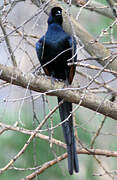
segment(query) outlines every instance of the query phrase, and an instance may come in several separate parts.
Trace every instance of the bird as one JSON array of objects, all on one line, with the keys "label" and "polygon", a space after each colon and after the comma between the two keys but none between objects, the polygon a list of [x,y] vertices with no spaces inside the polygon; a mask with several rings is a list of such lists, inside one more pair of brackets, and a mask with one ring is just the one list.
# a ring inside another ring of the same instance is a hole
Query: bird
[{"label": "bird", "polygon": [[[71,85],[74,76],[76,67],[75,65],[69,66],[68,65],[68,61],[72,61],[76,62],[77,60],[76,45],[77,47],[76,39],[63,30],[62,23],[63,25],[63,18],[62,11],[61,7],[53,7],[50,12],[50,14],[47,22],[48,24],[47,32],[36,42],[36,48],[37,56],[42,67],[46,75],[51,77],[52,79],[63,80],[67,85]],[[79,165],[78,156],[76,150],[76,143],[74,134],[73,123],[73,118],[71,113],[72,111],[72,103],[70,102],[63,101],[63,105],[62,103],[59,107],[60,118],[63,122],[66,118],[67,120],[62,125],[64,137],[67,146],[68,160],[68,170],[70,175],[72,175],[74,171],[77,173],[79,172]],[[62,102],[62,97],[58,97],[58,103]]]}]

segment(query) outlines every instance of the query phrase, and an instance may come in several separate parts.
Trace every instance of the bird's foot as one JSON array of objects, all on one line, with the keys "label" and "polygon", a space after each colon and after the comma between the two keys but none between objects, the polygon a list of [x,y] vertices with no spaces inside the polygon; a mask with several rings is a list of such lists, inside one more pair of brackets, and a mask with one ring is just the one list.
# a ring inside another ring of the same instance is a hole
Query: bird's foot
[{"label": "bird's foot", "polygon": [[56,84],[54,83],[57,82],[60,80],[56,78],[51,75],[51,77],[50,75],[52,85]]},{"label": "bird's foot", "polygon": [[69,86],[69,82],[67,78],[64,82],[67,87]]}]

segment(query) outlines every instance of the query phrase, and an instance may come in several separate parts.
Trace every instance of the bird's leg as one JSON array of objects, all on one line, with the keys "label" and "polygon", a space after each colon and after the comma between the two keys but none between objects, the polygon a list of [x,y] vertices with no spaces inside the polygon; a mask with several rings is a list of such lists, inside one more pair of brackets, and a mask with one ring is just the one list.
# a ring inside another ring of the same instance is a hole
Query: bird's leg
[{"label": "bird's leg", "polygon": [[68,73],[66,69],[65,71],[65,77],[66,77],[65,81],[64,81],[66,86],[68,87],[69,86]]},{"label": "bird's leg", "polygon": [[41,66],[39,66],[35,69],[34,70],[32,73],[33,75],[37,76],[41,74]]},{"label": "bird's leg", "polygon": [[54,70],[53,72],[52,70],[51,74],[50,78],[51,76],[51,82],[53,86],[56,79],[57,80],[54,76],[55,76]]},{"label": "bird's leg", "polygon": [[69,86],[69,82],[67,77],[65,81],[64,81],[66,86],[68,87]]}]

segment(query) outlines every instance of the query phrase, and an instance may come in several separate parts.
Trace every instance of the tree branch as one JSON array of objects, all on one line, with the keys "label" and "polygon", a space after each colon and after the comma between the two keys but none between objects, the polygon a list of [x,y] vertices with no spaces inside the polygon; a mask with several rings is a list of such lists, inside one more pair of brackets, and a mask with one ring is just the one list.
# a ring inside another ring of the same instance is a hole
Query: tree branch
[{"label": "tree branch", "polygon": [[61,82],[55,82],[54,85],[52,84],[50,79],[48,77],[40,76],[36,77],[32,74],[25,74],[23,73],[19,70],[11,67],[7,67],[3,65],[0,64],[0,79],[19,86],[26,88],[28,87],[30,89],[39,92],[54,96],[58,96],[65,99],[66,101],[78,104],[81,102],[81,106],[83,106],[90,109],[117,120],[117,104],[112,102],[111,102],[105,98],[100,97],[95,95],[95,94],[87,92],[82,90],[87,88],[86,87],[82,88],[76,88],[78,89],[72,88],[67,88],[69,87],[64,88],[65,86],[65,84]]},{"label": "tree branch", "polygon": [[[77,148],[78,155],[79,154],[84,154],[93,155],[97,155],[111,157],[117,157],[117,153],[116,151],[112,151],[99,149],[84,149],[86,148],[79,149]],[[48,168],[62,160],[66,158],[67,158],[67,153],[66,153],[62,155],[58,157],[58,158],[48,162],[44,163],[41,168],[37,170],[31,174],[24,178],[25,179],[30,179],[35,177],[35,176],[40,174]],[[0,123],[0,127],[2,128],[2,133],[9,130],[18,132],[26,134],[31,136],[32,134],[33,136],[34,131],[25,129],[23,128],[7,125],[3,123]],[[52,138],[52,143],[53,143],[60,146],[64,148],[66,148],[66,145],[62,142],[56,139]],[[35,136],[39,138],[43,139],[47,141],[51,141],[50,140],[49,136],[44,135],[39,133],[38,132]]]},{"label": "tree branch", "polygon": [[[90,11],[92,11],[104,16],[108,17],[112,19],[114,19],[114,16],[112,11],[109,7],[105,7],[105,5],[101,3],[94,1],[89,1],[86,6],[83,4],[84,8]],[[80,4],[78,0],[72,0],[72,4],[73,4],[79,7],[83,5],[81,4]]]},{"label": "tree branch", "polygon": [[[38,175],[42,173],[48,168],[54,165],[60,161],[65,159],[65,157],[66,159],[68,155],[66,154],[68,153],[64,153],[64,154],[60,156],[55,159],[48,162],[44,163],[42,167],[31,174],[22,179],[23,180],[29,180],[33,179],[36,175]],[[91,150],[87,150],[83,149],[81,150],[82,152],[82,154],[98,155],[104,155],[106,152],[106,156],[109,157],[111,155],[115,157],[117,157],[117,152],[110,151],[104,150],[98,150],[100,149],[94,150],[95,149]],[[79,149],[79,153],[80,155],[80,151]]]},{"label": "tree branch", "polygon": [[5,38],[5,40],[9,54],[11,58],[12,64],[15,66],[17,66],[17,62],[16,62],[14,54],[12,50],[12,49],[9,38],[6,36],[7,34],[5,27],[3,26],[1,18],[0,19],[0,26],[2,30],[3,34]]}]

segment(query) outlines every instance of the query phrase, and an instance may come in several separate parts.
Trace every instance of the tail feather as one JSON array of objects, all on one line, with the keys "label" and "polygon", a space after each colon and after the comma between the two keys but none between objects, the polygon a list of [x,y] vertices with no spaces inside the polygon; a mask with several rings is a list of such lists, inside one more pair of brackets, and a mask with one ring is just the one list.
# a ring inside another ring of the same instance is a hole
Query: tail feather
[{"label": "tail feather", "polygon": [[[76,149],[75,139],[74,135],[73,124],[73,120],[71,115],[69,118],[69,120],[62,124],[63,130],[65,141],[67,145],[68,161],[68,169],[70,174],[73,174],[73,170],[75,170],[75,172],[79,172],[79,166],[77,154]],[[59,111],[61,119],[61,121],[64,121],[69,116],[71,111],[72,111],[72,103],[68,102],[63,102],[63,104],[59,107]],[[62,99],[58,97],[58,104],[61,100],[62,102]]]}]

